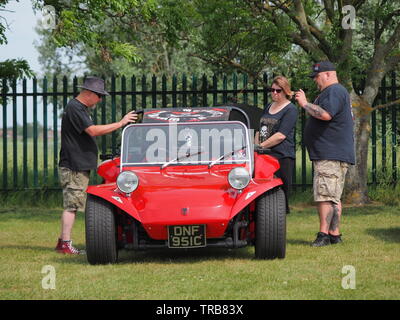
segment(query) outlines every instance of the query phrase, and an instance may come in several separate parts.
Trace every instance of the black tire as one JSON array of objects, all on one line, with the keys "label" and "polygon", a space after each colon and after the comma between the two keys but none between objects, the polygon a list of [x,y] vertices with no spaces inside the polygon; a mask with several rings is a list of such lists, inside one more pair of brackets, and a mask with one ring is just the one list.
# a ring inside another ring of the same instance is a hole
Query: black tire
[{"label": "black tire", "polygon": [[101,198],[88,194],[86,205],[85,216],[86,242],[86,251],[88,262],[91,264],[108,264],[116,263],[118,256],[116,230],[116,226],[113,207],[110,203]]},{"label": "black tire", "polygon": [[256,224],[255,229],[256,233],[255,250],[255,256],[259,259],[267,259],[284,258],[286,251],[286,204],[285,195],[282,189],[276,188],[267,192],[258,198],[256,209]]}]

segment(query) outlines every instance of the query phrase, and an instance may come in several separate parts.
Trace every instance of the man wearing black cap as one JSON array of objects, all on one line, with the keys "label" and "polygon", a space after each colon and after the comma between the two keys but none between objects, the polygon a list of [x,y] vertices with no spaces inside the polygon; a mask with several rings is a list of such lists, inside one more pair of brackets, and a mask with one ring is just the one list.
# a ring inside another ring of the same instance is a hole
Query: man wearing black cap
[{"label": "man wearing black cap", "polygon": [[85,204],[86,194],[85,192],[88,185],[90,170],[96,170],[97,164],[98,151],[95,136],[105,135],[136,121],[137,115],[132,111],[127,114],[118,122],[102,125],[95,125],[90,116],[89,109],[94,107],[101,100],[103,96],[109,95],[104,89],[104,82],[101,78],[93,77],[87,77],[81,87],[83,89],[76,98],[72,99],[67,105],[63,114],[61,129],[61,145],[59,167],[59,173],[60,183],[63,190],[63,204],[64,210],[61,219],[61,233],[55,250],[60,253],[67,254],[83,254],[84,250],[78,250],[72,246],[71,234],[74,223],[77,210],[83,210]]},{"label": "man wearing black cap", "polygon": [[301,107],[305,109],[310,116],[305,127],[304,136],[306,146],[314,168],[314,180],[313,184],[314,194],[314,199],[317,203],[320,222],[320,231],[312,245],[318,247],[342,242],[341,235],[339,231],[339,224],[342,211],[341,198],[346,174],[349,164],[355,164],[353,125],[353,118],[349,94],[347,90],[339,83],[334,65],[327,60],[313,65],[311,77],[318,87],[320,94],[313,103],[308,102],[303,89],[296,92],[295,98]]}]

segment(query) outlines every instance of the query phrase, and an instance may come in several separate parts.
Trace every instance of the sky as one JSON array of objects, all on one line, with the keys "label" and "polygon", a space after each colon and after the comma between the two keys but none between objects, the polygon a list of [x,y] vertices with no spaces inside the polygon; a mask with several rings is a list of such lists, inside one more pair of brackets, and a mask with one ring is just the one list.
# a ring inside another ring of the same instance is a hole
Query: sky
[{"label": "sky", "polygon": [[12,0],[5,6],[6,11],[1,11],[1,16],[7,20],[9,27],[5,34],[8,40],[8,44],[0,46],[0,61],[7,59],[18,58],[22,58],[28,61],[32,70],[40,75],[41,68],[38,59],[38,53],[34,46],[34,41],[38,42],[39,38],[34,29],[36,25],[42,18],[41,12],[33,13],[32,4],[30,0],[20,0],[19,2]]}]

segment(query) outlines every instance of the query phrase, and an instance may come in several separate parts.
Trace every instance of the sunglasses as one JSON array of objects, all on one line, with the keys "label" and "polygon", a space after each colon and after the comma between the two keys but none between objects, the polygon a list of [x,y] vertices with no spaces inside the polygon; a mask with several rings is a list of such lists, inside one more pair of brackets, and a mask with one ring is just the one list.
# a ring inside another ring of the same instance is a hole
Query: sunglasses
[{"label": "sunglasses", "polygon": [[276,93],[274,92],[278,93],[281,93],[282,91],[282,89],[278,89],[270,88],[267,90],[272,93]]}]

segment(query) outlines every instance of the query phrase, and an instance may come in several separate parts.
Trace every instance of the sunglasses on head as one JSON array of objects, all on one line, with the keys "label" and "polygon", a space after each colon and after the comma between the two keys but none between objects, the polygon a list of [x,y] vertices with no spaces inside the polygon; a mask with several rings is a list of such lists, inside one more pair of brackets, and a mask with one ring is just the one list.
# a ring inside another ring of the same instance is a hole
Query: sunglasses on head
[{"label": "sunglasses on head", "polygon": [[269,88],[269,92],[275,93],[273,92],[280,93],[282,92],[282,89]]}]

